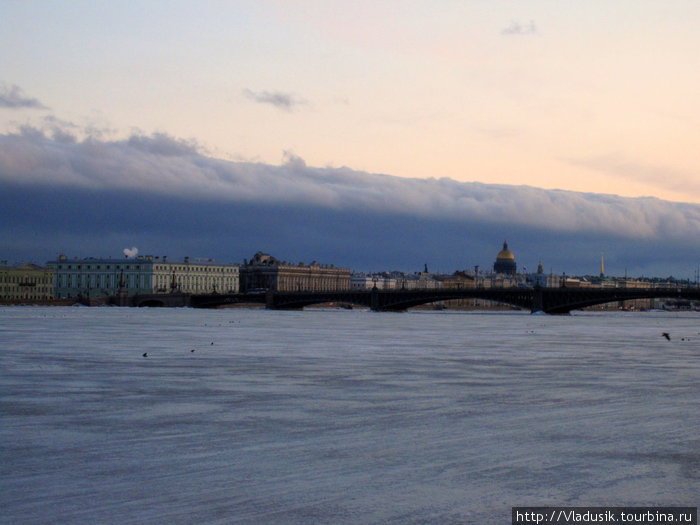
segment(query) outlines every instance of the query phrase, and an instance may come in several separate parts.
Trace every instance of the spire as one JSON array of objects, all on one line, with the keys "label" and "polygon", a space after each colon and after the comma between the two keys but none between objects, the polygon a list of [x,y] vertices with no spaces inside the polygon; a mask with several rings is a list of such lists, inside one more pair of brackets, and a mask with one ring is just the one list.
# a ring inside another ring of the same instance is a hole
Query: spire
[{"label": "spire", "polygon": [[127,306],[128,298],[128,293],[126,287],[124,273],[123,268],[120,275],[119,286],[117,296],[118,296],[117,303],[120,306]]},{"label": "spire", "polygon": [[600,276],[601,278],[604,277],[605,272],[604,265],[604,260],[602,252],[601,255],[601,259]]}]

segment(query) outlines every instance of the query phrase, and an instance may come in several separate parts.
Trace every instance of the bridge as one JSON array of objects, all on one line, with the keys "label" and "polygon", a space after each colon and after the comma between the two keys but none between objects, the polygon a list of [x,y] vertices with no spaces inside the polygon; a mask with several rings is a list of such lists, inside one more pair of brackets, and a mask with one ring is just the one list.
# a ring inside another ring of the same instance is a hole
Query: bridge
[{"label": "bridge", "polygon": [[[270,309],[299,309],[316,304],[331,303],[348,304],[367,307],[375,311],[403,311],[414,306],[450,300],[470,298],[488,300],[508,304],[535,312],[540,311],[550,314],[566,314],[573,310],[605,303],[647,298],[670,298],[700,301],[700,288],[572,288],[568,287],[554,288],[513,288],[493,288],[390,290],[352,290],[329,292],[314,292],[310,291],[288,292],[269,291],[259,293],[237,294],[213,294],[191,295],[187,305],[198,308],[214,308],[238,304],[253,303],[263,304]],[[148,305],[154,306],[158,296],[151,296]]]}]

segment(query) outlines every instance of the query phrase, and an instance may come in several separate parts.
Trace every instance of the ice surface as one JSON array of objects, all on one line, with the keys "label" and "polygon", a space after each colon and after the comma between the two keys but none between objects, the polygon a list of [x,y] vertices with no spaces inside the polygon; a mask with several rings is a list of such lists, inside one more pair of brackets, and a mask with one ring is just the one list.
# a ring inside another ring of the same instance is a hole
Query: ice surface
[{"label": "ice surface", "polygon": [[542,316],[513,313],[302,311],[0,307],[0,504],[3,523],[509,523],[512,505],[697,505],[700,488],[700,316],[695,313],[614,313]]}]

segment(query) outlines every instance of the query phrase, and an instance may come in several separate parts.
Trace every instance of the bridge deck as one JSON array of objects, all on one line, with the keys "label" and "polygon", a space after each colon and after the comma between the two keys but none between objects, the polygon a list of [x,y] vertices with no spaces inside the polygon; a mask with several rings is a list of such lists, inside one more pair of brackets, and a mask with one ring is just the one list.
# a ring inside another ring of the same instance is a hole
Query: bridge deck
[{"label": "bridge deck", "polygon": [[700,288],[563,288],[488,288],[417,290],[353,290],[329,292],[273,292],[245,294],[220,294],[192,295],[189,302],[192,307],[209,308],[242,303],[262,303],[272,309],[297,309],[320,303],[348,303],[367,307],[375,311],[402,310],[423,304],[456,299],[476,298],[509,304],[532,311],[542,311],[546,313],[567,313],[572,310],[609,302],[648,298],[680,298],[692,300],[700,300]]}]

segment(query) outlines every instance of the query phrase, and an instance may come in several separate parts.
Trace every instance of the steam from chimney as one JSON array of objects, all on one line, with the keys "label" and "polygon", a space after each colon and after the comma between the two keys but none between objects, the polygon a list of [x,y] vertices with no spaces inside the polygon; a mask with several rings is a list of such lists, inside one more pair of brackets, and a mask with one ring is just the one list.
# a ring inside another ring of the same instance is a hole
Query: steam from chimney
[{"label": "steam from chimney", "polygon": [[137,256],[138,252],[138,248],[134,246],[130,249],[126,247],[123,251],[125,257],[129,258],[133,258]]}]

